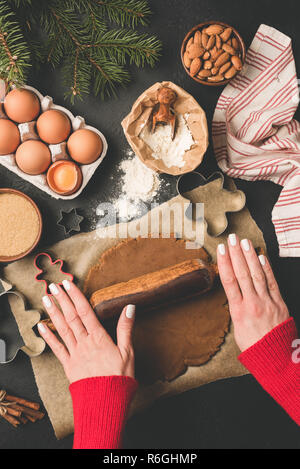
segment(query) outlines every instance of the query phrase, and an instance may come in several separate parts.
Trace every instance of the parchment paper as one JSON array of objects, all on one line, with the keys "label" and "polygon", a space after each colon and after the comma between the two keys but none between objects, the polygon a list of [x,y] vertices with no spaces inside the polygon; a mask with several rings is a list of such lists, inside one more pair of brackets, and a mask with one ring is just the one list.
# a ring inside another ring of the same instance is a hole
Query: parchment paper
[{"label": "parchment paper", "polygon": [[[130,113],[122,122],[122,126],[126,137],[133,150],[143,163],[158,173],[165,173],[173,175],[178,175],[187,173],[199,166],[208,147],[208,132],[206,116],[204,111],[194,98],[183,89],[171,82],[163,82],[155,84],[144,92],[140,96],[134,104]],[[185,153],[184,157],[185,165],[181,168],[175,166],[167,167],[162,160],[156,159],[152,156],[152,149],[138,136],[148,122],[154,108],[157,104],[157,93],[160,88],[165,86],[172,89],[176,92],[178,97],[174,105],[174,109],[176,113],[184,115],[195,142],[191,149]]]},{"label": "parchment paper", "polygon": [[[234,340],[232,328],[220,351],[206,364],[200,367],[189,367],[186,373],[172,382],[158,382],[153,385],[140,387],[132,406],[132,413],[144,408],[161,396],[173,395],[221,379],[232,377],[241,376],[248,373],[237,360],[239,352]],[[126,231],[136,235],[141,234],[147,235],[149,228],[148,222],[150,213],[137,222],[103,228],[98,233],[94,232],[80,234],[56,244],[48,251],[56,258],[63,258],[67,264],[69,272],[72,272],[78,281],[78,285],[82,288],[84,279],[92,265],[96,263],[103,252],[118,243]],[[62,438],[73,432],[73,421],[72,404],[68,388],[68,384],[61,366],[51,352],[47,351],[40,356],[31,360],[33,369],[40,395],[47,410],[57,438]],[[33,264],[33,257],[28,257],[22,260],[12,264],[4,269],[5,278],[19,291],[24,294],[34,309],[43,309],[41,298],[44,293],[43,286],[33,281],[35,270]],[[246,208],[242,212],[229,214],[229,228],[225,234],[217,238],[212,238],[206,234],[204,246],[214,260],[218,243],[224,241],[229,232],[236,232],[241,238],[246,237],[250,238],[256,247],[265,247],[262,234]],[[184,211],[186,200],[179,196],[153,210],[160,213],[164,216],[175,202],[181,204]],[[234,185],[230,180],[230,186],[234,189]],[[13,310],[16,317],[18,312]]]}]

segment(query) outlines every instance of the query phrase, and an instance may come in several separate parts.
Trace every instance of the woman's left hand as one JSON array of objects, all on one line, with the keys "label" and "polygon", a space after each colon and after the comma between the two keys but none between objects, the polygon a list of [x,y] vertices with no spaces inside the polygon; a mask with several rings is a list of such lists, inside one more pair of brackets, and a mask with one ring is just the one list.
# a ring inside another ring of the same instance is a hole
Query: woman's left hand
[{"label": "woman's left hand", "polygon": [[64,280],[64,289],[52,283],[49,288],[61,309],[61,311],[50,296],[43,297],[44,305],[62,341],[57,338],[43,323],[39,323],[38,327],[42,336],[62,365],[70,383],[87,378],[113,375],[134,377],[134,353],[132,343],[132,333],[134,322],[135,305],[129,305],[122,311],[117,328],[117,346],[113,341],[99,321],[89,303],[80,290],[72,283]]}]

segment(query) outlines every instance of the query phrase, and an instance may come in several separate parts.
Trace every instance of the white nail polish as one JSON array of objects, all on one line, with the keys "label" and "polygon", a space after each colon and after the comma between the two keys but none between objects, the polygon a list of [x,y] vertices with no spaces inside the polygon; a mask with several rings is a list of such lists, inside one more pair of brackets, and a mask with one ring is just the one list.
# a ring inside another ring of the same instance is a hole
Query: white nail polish
[{"label": "white nail polish", "polygon": [[45,333],[46,332],[46,328],[45,327],[42,323],[38,323],[38,328],[41,333]]},{"label": "white nail polish", "polygon": [[136,305],[127,305],[126,310],[126,316],[128,319],[132,319],[134,316],[136,307],[134,306]]},{"label": "white nail polish", "polygon": [[264,255],[260,255],[259,258],[259,260],[262,266],[264,266],[266,263],[266,259]]},{"label": "white nail polish", "polygon": [[248,239],[244,239],[241,241],[241,245],[244,250],[244,251],[248,252],[250,249],[250,245]]},{"label": "white nail polish", "polygon": [[49,288],[52,294],[54,295],[58,295],[59,291],[59,290],[55,284],[53,283],[49,285]]},{"label": "white nail polish", "polygon": [[230,234],[229,237],[229,241],[231,245],[232,246],[236,246],[237,242],[236,234]]},{"label": "white nail polish", "polygon": [[62,281],[65,290],[68,291],[69,291],[71,286],[69,281],[67,280],[63,280],[63,283]]},{"label": "white nail polish", "polygon": [[42,299],[42,300],[44,304],[47,308],[50,308],[52,304],[50,298],[48,296],[44,296]]},{"label": "white nail polish", "polygon": [[218,250],[221,255],[224,256],[226,252],[226,249],[224,244],[219,244],[218,246]]}]

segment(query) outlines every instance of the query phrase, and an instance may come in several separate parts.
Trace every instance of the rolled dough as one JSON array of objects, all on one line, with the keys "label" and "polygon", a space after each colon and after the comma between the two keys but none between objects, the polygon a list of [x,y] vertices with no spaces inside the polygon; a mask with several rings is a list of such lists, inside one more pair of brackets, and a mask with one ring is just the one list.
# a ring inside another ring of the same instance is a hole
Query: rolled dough
[{"label": "rolled dough", "polygon": [[[227,301],[224,291],[218,283],[214,290],[202,296],[137,316],[134,333],[134,344],[136,360],[136,376],[139,381],[146,384],[154,383],[158,380],[171,381],[185,372],[188,366],[199,366],[209,361],[219,350],[229,329],[230,317],[226,305]],[[85,282],[85,293],[89,296],[96,290],[174,265],[188,259],[200,258],[207,261],[209,257],[207,253],[203,248],[198,250],[187,250],[185,240],[155,238],[140,238],[125,240],[107,251],[101,256],[98,264],[91,268]]]}]

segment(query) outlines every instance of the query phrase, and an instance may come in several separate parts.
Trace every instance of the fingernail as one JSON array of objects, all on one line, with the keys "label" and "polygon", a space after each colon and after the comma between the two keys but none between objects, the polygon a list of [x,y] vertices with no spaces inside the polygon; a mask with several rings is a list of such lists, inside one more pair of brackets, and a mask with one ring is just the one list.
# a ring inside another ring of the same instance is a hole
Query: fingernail
[{"label": "fingernail", "polygon": [[64,287],[66,291],[69,291],[71,286],[69,281],[67,280],[63,280],[63,282],[62,282]]},{"label": "fingernail", "polygon": [[47,308],[51,307],[52,304],[50,298],[48,296],[44,296],[42,299],[42,300],[44,304]]},{"label": "fingernail", "polygon": [[128,305],[126,308],[126,316],[128,319],[132,319],[134,316],[136,308],[135,305]]},{"label": "fingernail", "polygon": [[262,266],[264,266],[266,263],[266,259],[264,255],[260,255],[259,258],[259,260]]},{"label": "fingernail", "polygon": [[53,283],[49,285],[49,288],[52,294],[54,295],[58,295],[59,291],[59,290],[55,284]]},{"label": "fingernail", "polygon": [[250,245],[248,239],[244,239],[241,241],[241,245],[243,249],[247,252],[250,250]]},{"label": "fingernail", "polygon": [[224,244],[219,244],[218,246],[218,250],[219,252],[222,256],[225,255],[226,251],[226,249]]},{"label": "fingernail", "polygon": [[236,246],[237,242],[236,234],[230,234],[229,237],[229,241],[231,245],[232,246]]},{"label": "fingernail", "polygon": [[46,332],[46,328],[45,327],[42,323],[38,323],[38,328],[41,333],[45,333]]}]

